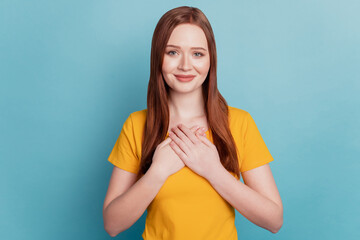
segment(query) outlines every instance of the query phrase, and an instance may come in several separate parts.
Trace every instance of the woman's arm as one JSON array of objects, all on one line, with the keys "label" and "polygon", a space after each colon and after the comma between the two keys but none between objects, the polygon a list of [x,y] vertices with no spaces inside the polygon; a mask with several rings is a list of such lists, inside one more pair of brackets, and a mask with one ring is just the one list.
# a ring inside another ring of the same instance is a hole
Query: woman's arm
[{"label": "woman's arm", "polygon": [[170,145],[174,151],[187,166],[196,173],[208,180],[217,192],[228,202],[249,220],[257,225],[275,233],[281,228],[283,221],[283,209],[281,200],[269,166],[268,164],[246,171],[242,173],[245,184],[238,180],[227,171],[220,162],[220,158],[216,146],[203,134],[194,134],[187,128],[181,124],[177,127],[172,129],[173,133],[168,134],[173,141]]},{"label": "woman's arm", "polygon": [[104,227],[107,233],[113,237],[132,226],[142,215],[148,206],[156,196],[166,179],[153,168],[151,167],[135,184],[136,174],[128,172],[119,168],[114,166],[114,169],[110,181],[107,193],[104,202],[103,211]]},{"label": "woman's arm", "polygon": [[[117,167],[114,167],[105,199],[103,208],[104,228],[111,236],[115,236],[119,233],[131,227],[141,216],[160,190],[168,177],[183,168],[185,165],[173,151],[169,145],[171,138],[167,138],[157,146],[154,153],[152,163],[148,171],[135,184],[136,178],[136,174],[128,172]],[[204,133],[196,125],[190,129],[191,132]]]},{"label": "woman's arm", "polygon": [[210,178],[208,180],[217,192],[240,213],[253,223],[274,233],[279,231],[283,223],[283,208],[281,199],[272,174],[269,164],[267,164],[242,173],[244,184],[233,176],[224,168],[218,171]]}]

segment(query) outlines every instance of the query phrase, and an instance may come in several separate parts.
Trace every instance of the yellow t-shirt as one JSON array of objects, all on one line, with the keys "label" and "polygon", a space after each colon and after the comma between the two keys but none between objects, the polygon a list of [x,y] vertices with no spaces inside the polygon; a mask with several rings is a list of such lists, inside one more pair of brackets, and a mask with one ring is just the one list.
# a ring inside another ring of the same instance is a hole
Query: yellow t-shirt
[{"label": "yellow t-shirt", "polygon": [[[235,210],[230,204],[220,196],[206,179],[198,175],[185,166],[167,179],[154,199],[148,207],[146,220],[145,229],[142,235],[144,239],[149,240],[169,239],[174,240],[190,240],[194,239],[198,240],[202,239],[211,240],[237,240],[237,233],[235,225]],[[273,159],[264,142],[253,119],[249,113],[243,110],[229,106],[229,124],[231,132],[234,138],[238,153],[240,172],[247,171],[271,162]],[[124,124],[118,139],[108,159],[113,164],[122,169],[133,173],[137,173],[140,164],[141,154],[141,143],[144,126],[146,118],[146,109],[140,111],[134,112],[128,117]],[[211,131],[206,132],[208,140],[213,142]],[[236,174],[229,172],[234,176]]]}]

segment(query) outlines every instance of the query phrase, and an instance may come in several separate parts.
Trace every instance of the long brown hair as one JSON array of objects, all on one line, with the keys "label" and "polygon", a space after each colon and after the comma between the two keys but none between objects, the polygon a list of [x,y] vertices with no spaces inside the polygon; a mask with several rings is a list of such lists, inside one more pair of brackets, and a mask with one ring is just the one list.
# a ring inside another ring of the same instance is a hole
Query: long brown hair
[{"label": "long brown hair", "polygon": [[204,32],[206,36],[209,49],[210,59],[210,67],[209,72],[202,86],[205,109],[208,125],[212,135],[214,144],[217,148],[222,164],[227,170],[233,172],[240,179],[239,167],[235,143],[229,128],[228,115],[228,107],[227,103],[218,90],[217,85],[217,58],[215,40],[211,26],[208,20],[200,9],[193,7],[182,6],[171,10],[163,15],[155,28],[152,40],[151,55],[151,65],[147,96],[147,113],[142,142],[142,152],[140,168],[138,174],[138,178],[148,170],[151,165],[153,155],[157,146],[165,139],[169,124],[169,110],[168,106],[169,92],[169,87],[164,80],[162,76],[162,64],[166,46],[172,32],[177,25],[187,23],[193,24],[199,26]]}]

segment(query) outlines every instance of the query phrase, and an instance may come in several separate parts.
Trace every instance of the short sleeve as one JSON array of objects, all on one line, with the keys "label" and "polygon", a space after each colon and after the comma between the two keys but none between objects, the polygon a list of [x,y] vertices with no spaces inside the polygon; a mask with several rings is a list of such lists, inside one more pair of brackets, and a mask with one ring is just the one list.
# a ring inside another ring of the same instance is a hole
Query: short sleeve
[{"label": "short sleeve", "polygon": [[137,173],[139,168],[139,163],[140,161],[136,153],[136,145],[133,126],[132,118],[131,113],[124,123],[122,129],[113,149],[108,159],[113,165],[129,172]]},{"label": "short sleeve", "polygon": [[243,158],[242,163],[240,168],[240,172],[244,172],[261,166],[266,164],[274,160],[269,151],[253,119],[249,113],[247,112],[243,131],[244,132],[243,139],[244,147]]}]

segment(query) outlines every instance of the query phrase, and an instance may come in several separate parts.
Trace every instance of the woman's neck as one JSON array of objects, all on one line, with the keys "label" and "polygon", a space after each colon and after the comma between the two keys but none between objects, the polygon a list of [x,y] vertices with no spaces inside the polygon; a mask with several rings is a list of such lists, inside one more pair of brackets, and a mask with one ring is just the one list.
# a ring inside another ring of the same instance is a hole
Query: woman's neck
[{"label": "woman's neck", "polygon": [[203,116],[205,115],[205,111],[204,102],[201,89],[198,89],[201,91],[197,91],[189,93],[183,94],[185,93],[171,92],[170,91],[169,108],[170,114],[170,118],[183,119],[190,119],[198,117]]}]

